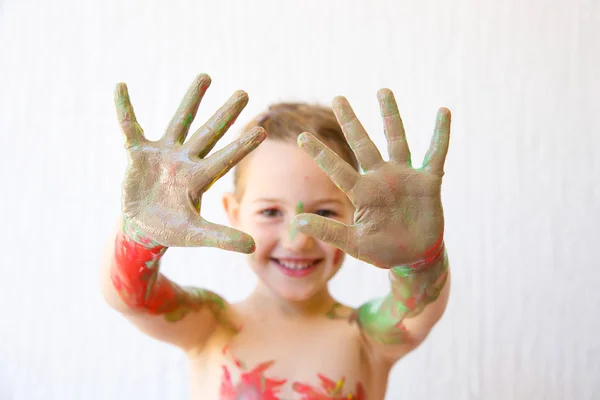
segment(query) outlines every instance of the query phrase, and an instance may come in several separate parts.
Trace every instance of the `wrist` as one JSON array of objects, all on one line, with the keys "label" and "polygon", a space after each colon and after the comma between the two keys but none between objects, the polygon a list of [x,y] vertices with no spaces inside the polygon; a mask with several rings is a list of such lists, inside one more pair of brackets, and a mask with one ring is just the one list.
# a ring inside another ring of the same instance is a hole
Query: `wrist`
[{"label": "wrist", "polygon": [[149,250],[159,250],[165,247],[150,238],[138,227],[130,220],[129,220],[124,217],[123,220],[122,232],[125,238]]},{"label": "wrist", "polygon": [[127,232],[132,235],[130,227],[124,224],[123,229],[116,234],[114,260],[111,271],[111,279],[114,286],[124,303],[131,308],[136,309],[143,309],[149,307],[149,302],[154,295],[155,287],[159,273],[160,261],[167,248],[159,245],[152,247],[149,241],[142,240],[145,244],[141,243],[128,236]]},{"label": "wrist", "polygon": [[391,270],[395,275],[402,276],[406,276],[418,272],[429,270],[435,266],[445,261],[446,255],[446,250],[442,234],[434,245],[424,252],[423,258],[419,260],[403,265],[392,267]]}]

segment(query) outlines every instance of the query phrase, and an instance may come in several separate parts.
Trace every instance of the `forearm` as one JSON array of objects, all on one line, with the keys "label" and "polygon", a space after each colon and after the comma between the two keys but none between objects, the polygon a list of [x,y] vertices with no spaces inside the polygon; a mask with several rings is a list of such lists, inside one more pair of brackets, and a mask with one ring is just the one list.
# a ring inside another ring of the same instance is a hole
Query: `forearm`
[{"label": "forearm", "polygon": [[121,223],[117,231],[114,241],[107,251],[102,273],[104,282],[103,293],[108,303],[119,311],[128,313],[135,312],[147,313],[153,315],[163,315],[168,320],[178,320],[191,310],[197,308],[208,300],[212,304],[218,307],[220,298],[209,291],[198,289],[185,289],[170,280],[160,273],[160,261],[167,248],[145,238],[126,224]]},{"label": "forearm", "polygon": [[202,344],[214,330],[218,323],[232,330],[238,329],[236,323],[227,312],[224,300],[213,292],[204,289],[181,287],[160,273],[160,261],[167,248],[146,242],[145,244],[131,238],[136,234],[129,233],[120,220],[104,252],[101,273],[102,294],[108,304],[143,332],[159,340],[171,343],[186,350]]},{"label": "forearm", "polygon": [[145,238],[125,223],[120,231],[116,234],[114,249],[114,259],[111,266],[110,274],[111,280],[121,299],[130,309],[147,311],[152,314],[163,314],[173,310],[177,289],[175,285],[159,273],[161,259],[167,248]]},{"label": "forearm", "polygon": [[389,272],[391,291],[387,296],[368,302],[359,308],[356,318],[359,325],[364,333],[377,342],[384,344],[403,344],[411,341],[420,342],[442,315],[446,307],[449,290],[449,265],[446,250],[442,243],[441,248],[427,261],[414,265],[391,268]]}]

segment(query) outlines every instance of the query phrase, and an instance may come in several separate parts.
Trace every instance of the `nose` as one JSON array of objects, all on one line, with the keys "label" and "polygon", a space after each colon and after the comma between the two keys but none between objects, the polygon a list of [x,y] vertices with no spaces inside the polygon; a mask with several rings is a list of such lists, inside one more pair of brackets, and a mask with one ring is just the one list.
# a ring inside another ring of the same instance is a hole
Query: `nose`
[{"label": "nose", "polygon": [[281,239],[282,245],[286,250],[295,251],[306,250],[311,248],[314,244],[314,239],[310,236],[295,230],[288,224],[288,231],[282,232]]}]

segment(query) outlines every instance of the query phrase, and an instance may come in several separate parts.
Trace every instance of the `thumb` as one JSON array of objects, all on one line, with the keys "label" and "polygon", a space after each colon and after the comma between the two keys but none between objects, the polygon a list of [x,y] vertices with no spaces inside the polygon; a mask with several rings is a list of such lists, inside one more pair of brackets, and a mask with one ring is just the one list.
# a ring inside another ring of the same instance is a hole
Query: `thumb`
[{"label": "thumb", "polygon": [[255,251],[255,242],[251,236],[243,232],[227,226],[216,224],[200,219],[191,231],[187,239],[186,246],[216,247],[225,250],[249,254]]},{"label": "thumb", "polygon": [[354,238],[354,228],[335,220],[317,215],[308,213],[304,213],[296,215],[291,222],[291,227],[296,230],[305,234],[332,245],[352,256],[356,255],[356,244]]}]

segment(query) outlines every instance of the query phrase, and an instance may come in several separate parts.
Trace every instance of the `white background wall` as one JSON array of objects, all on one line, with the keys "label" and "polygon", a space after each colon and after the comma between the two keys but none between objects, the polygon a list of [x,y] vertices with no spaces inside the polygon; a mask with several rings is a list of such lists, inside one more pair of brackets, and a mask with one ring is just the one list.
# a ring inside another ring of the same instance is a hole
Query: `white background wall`
[{"label": "white background wall", "polygon": [[[120,183],[126,163],[122,140],[113,108],[112,92],[117,81],[127,81],[139,121],[150,138],[159,138],[193,77],[203,71],[214,79],[196,120],[204,120],[238,87],[249,92],[251,101],[239,122],[245,122],[273,101],[293,100],[329,102],[337,93],[346,95],[381,149],[386,150],[375,95],[380,87],[390,87],[396,93],[416,162],[421,159],[429,142],[437,107],[448,106],[453,112],[453,134],[443,190],[447,222],[446,240],[453,268],[453,291],[447,313],[425,344],[394,367],[386,399],[553,399],[600,399],[600,256],[599,249],[600,205],[600,105],[600,3],[595,0],[315,1],[50,1],[0,0],[0,241],[2,245],[0,285],[0,399],[72,399],[159,400],[188,398],[188,378],[184,356],[174,349],[142,336],[102,302],[97,282],[99,255],[120,208]],[[240,300],[256,282],[241,256],[212,249],[172,249],[165,258],[164,272],[179,282],[209,287],[232,300]],[[387,292],[386,274],[350,259],[331,287],[340,299],[354,305]],[[232,184],[229,174],[205,196],[203,215],[216,222],[226,223],[218,198]],[[232,140],[242,123],[238,123],[222,142]]]}]

